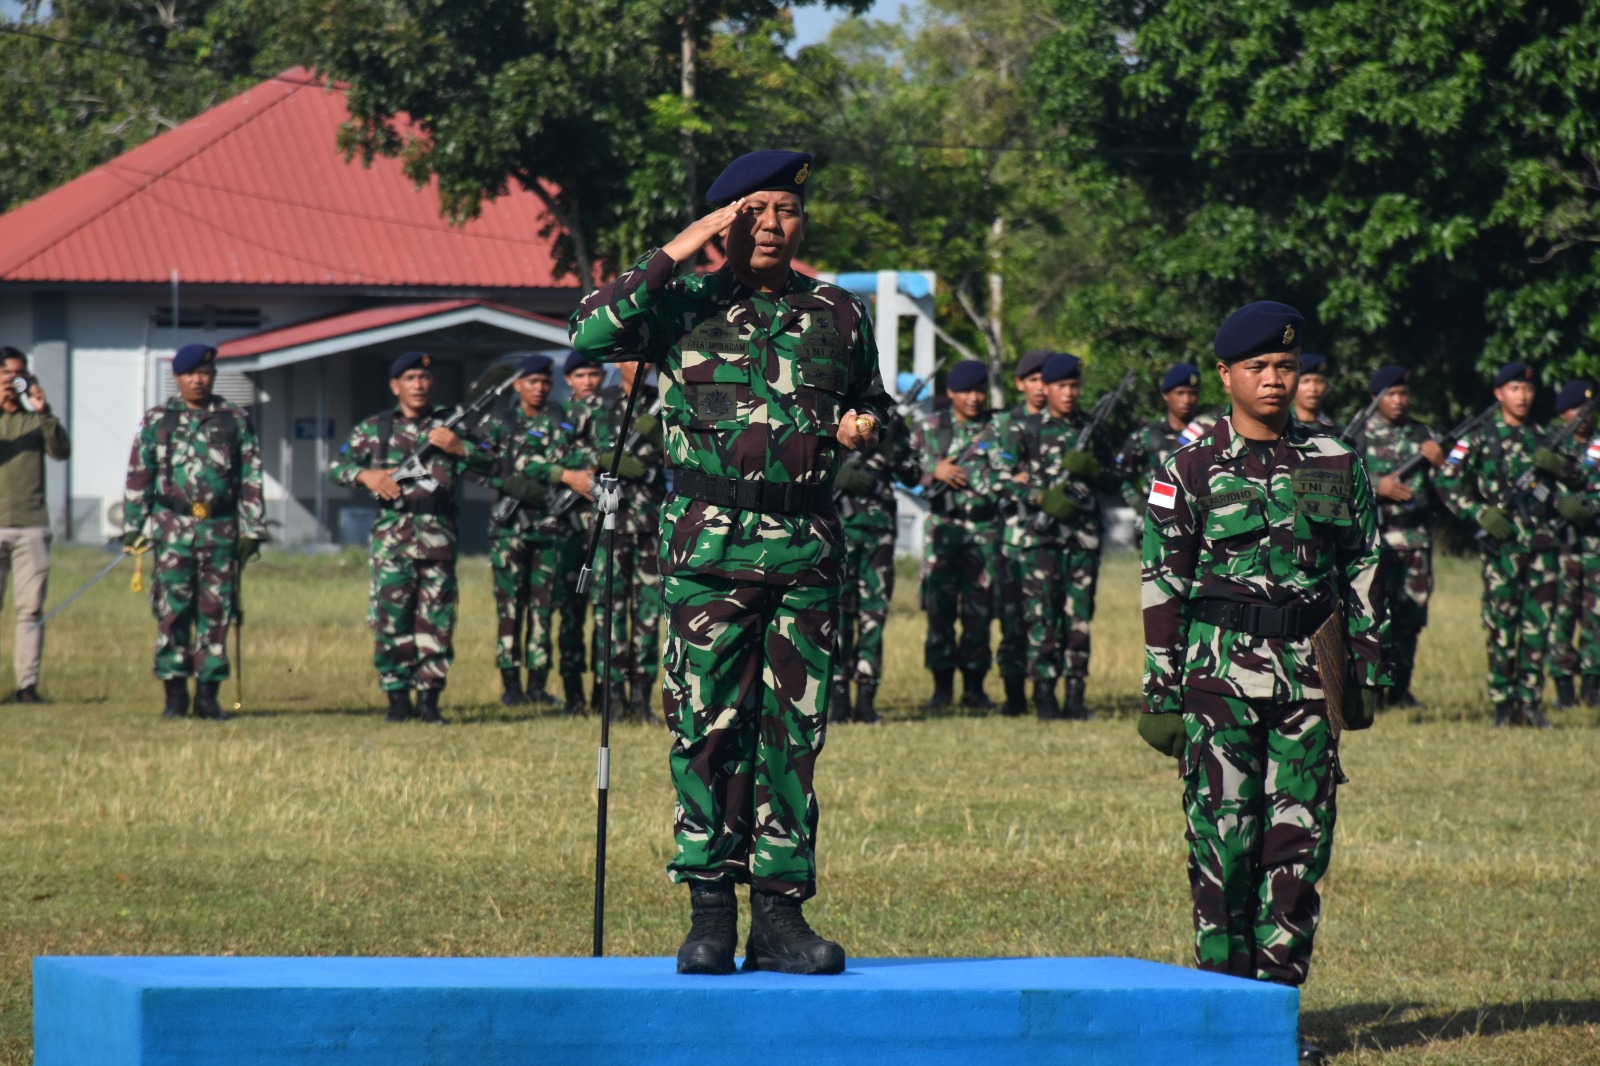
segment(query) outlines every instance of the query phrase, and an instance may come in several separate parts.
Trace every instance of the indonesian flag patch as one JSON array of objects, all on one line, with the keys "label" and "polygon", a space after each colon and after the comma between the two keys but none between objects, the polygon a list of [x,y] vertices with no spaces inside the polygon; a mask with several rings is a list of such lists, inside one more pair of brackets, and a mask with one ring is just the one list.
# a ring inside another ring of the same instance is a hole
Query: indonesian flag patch
[{"label": "indonesian flag patch", "polygon": [[1452,449],[1447,458],[1447,463],[1451,465],[1459,465],[1466,457],[1470,449],[1467,440],[1459,440]]},{"label": "indonesian flag patch", "polygon": [[1600,465],[1600,438],[1589,444],[1585,453],[1584,461],[1586,465],[1593,466]]},{"label": "indonesian flag patch", "polygon": [[1174,507],[1176,499],[1176,487],[1172,484],[1159,480],[1153,480],[1147,503],[1150,507],[1158,507],[1169,510]]}]

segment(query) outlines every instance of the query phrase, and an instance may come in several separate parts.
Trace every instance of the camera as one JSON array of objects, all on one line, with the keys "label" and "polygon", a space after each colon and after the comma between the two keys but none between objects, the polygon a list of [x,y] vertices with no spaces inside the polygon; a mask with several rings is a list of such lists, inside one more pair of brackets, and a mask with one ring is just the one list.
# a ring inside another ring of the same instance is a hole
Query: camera
[{"label": "camera", "polygon": [[33,384],[33,379],[30,375],[23,373],[18,373],[12,380],[10,384],[11,389],[16,393],[24,410],[35,413],[36,409],[29,395],[29,391]]}]

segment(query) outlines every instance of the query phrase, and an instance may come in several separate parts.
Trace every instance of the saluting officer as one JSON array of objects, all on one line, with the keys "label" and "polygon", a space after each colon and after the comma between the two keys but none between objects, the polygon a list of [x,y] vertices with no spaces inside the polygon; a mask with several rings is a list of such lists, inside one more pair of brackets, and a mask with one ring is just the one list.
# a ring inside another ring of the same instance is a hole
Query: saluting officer
[{"label": "saluting officer", "polygon": [[[845,450],[872,449],[888,400],[877,373],[877,352],[866,308],[848,291],[799,274],[790,268],[807,225],[804,195],[811,157],[791,151],[761,151],[738,158],[712,185],[707,198],[717,208],[582,301],[569,324],[576,349],[604,361],[644,360],[660,372],[665,444],[676,480],[662,517],[662,568],[669,629],[663,653],[664,705],[673,740],[669,761],[677,797],[676,853],[668,867],[674,881],[689,883],[694,923],[677,956],[680,973],[732,973],[737,929],[734,882],[750,883],[752,915],[744,968],[834,974],[844,970],[844,950],[810,930],[801,905],[816,892],[817,802],[811,778],[828,716],[844,545],[833,501],[835,475]],[[705,276],[674,276],[719,234],[725,234],[726,264]]]},{"label": "saluting officer", "polygon": [[[1260,301],[1241,308],[1224,322],[1214,341],[1219,376],[1233,406],[1209,437],[1177,451],[1151,485],[1143,541],[1143,594],[1146,665],[1140,735],[1156,749],[1181,761],[1198,968],[1297,987],[1306,980],[1320,908],[1317,884],[1327,870],[1333,839],[1339,741],[1323,684],[1346,685],[1341,705],[1349,729],[1370,726],[1382,675],[1382,617],[1373,597],[1378,563],[1377,515],[1365,473],[1356,454],[1335,438],[1291,417],[1304,319],[1287,304]],[[1319,662],[1311,637],[1337,611],[1344,622],[1327,647],[1343,650]],[[1303,1044],[1302,1061],[1322,1061],[1321,1051]]]},{"label": "saluting officer", "polygon": [[154,552],[152,607],[158,624],[154,673],[166,686],[165,717],[183,717],[190,712],[188,677],[196,677],[193,709],[197,718],[226,719],[216,694],[231,672],[226,643],[229,625],[234,616],[239,568],[257,555],[266,537],[262,469],[258,436],[246,412],[214,394],[217,349],[198,343],[180,347],[171,364],[179,394],[146,413],[130,455],[125,486],[123,545],[132,547],[146,531]]}]

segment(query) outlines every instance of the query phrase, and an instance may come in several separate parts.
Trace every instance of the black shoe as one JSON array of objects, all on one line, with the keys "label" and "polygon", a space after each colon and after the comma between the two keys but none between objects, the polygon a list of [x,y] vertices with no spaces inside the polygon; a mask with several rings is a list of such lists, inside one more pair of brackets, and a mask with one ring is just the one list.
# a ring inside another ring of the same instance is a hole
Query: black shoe
[{"label": "black shoe", "polygon": [[409,691],[405,689],[392,690],[387,693],[388,705],[385,721],[393,723],[403,722],[414,716],[414,710]]},{"label": "black shoe", "polygon": [[751,895],[752,921],[745,952],[744,971],[763,970],[795,974],[838,974],[844,971],[846,959],[842,946],[817,936],[803,917],[801,900],[791,897],[774,895],[752,889]]},{"label": "black shoe", "polygon": [[227,720],[231,717],[222,708],[218,700],[219,682],[198,682],[196,687],[193,710],[196,717],[211,720]]},{"label": "black shoe", "polygon": [[1568,709],[1577,705],[1577,694],[1574,679],[1570,677],[1555,678],[1555,686],[1557,698],[1555,705],[1557,709]]},{"label": "black shoe", "polygon": [[838,723],[847,723],[853,721],[853,708],[851,702],[850,689],[848,683],[843,681],[835,681],[831,687],[828,721]]},{"label": "black shoe", "polygon": [[642,679],[635,682],[632,687],[631,716],[635,721],[647,724],[662,725],[662,720],[654,714],[651,704],[651,695],[654,685],[650,682]]},{"label": "black shoe", "polygon": [[983,710],[993,709],[996,705],[986,694],[983,689],[985,673],[977,671],[963,671],[964,690],[961,700],[961,706],[968,709]]},{"label": "black shoe", "polygon": [[1553,725],[1544,714],[1539,703],[1535,701],[1527,701],[1520,705],[1520,724],[1529,728],[1544,729],[1552,729]]},{"label": "black shoe", "polygon": [[161,715],[170,718],[181,718],[189,715],[190,701],[186,677],[166,678],[163,683],[165,688],[165,705]]},{"label": "black shoe", "polygon": [[500,701],[503,706],[510,707],[526,705],[529,700],[522,687],[520,670],[513,668],[507,668],[500,671],[502,679],[503,692]]},{"label": "black shoe", "polygon": [[562,712],[566,716],[584,716],[587,712],[587,703],[584,692],[582,675],[563,677],[565,700]]},{"label": "black shoe", "polygon": [[1327,1055],[1321,1048],[1302,1038],[1299,1042],[1298,1049],[1298,1062],[1308,1064],[1324,1064],[1327,1060]]},{"label": "black shoe", "polygon": [[439,709],[439,700],[443,689],[419,689],[417,696],[417,716],[424,724],[441,725],[448,724],[448,720],[444,718]]},{"label": "black shoe", "polygon": [[548,671],[535,671],[529,670],[526,692],[526,699],[529,704],[538,709],[547,710],[564,707],[563,701],[557,698],[546,690]]},{"label": "black shoe", "polygon": [[1056,696],[1055,681],[1036,681],[1034,688],[1034,705],[1037,718],[1041,721],[1053,721],[1060,720],[1064,717]]},{"label": "black shoe", "polygon": [[690,897],[692,912],[691,928],[677,955],[677,972],[681,974],[726,975],[735,972],[735,952],[737,945],[737,900],[732,883],[726,880],[713,882],[690,880]]},{"label": "black shoe", "polygon": [[1002,715],[1013,717],[1024,715],[1027,710],[1026,681],[1025,677],[1007,677],[1003,678],[1005,690],[1005,700],[1000,709]]},{"label": "black shoe", "polygon": [[1067,719],[1082,721],[1092,720],[1095,716],[1086,708],[1085,697],[1085,681],[1080,678],[1069,678],[1066,687],[1066,700],[1062,715]]},{"label": "black shoe", "polygon": [[950,707],[953,702],[953,688],[954,670],[938,670],[933,672],[934,678],[934,691],[930,697],[922,706],[927,710],[936,710]]},{"label": "black shoe", "polygon": [[1592,707],[1600,706],[1600,675],[1586,675],[1583,679],[1580,691],[1580,697],[1583,704]]},{"label": "black shoe", "polygon": [[1391,689],[1386,697],[1385,706],[1391,709],[1424,709],[1426,705],[1420,701],[1407,689]]},{"label": "black shoe", "polygon": [[598,714],[605,710],[608,705],[611,720],[615,722],[625,721],[630,717],[631,709],[627,702],[625,688],[608,682],[597,682],[593,695],[593,709]]},{"label": "black shoe", "polygon": [[876,685],[868,682],[858,682],[857,687],[853,720],[858,723],[865,724],[877,724],[882,721],[875,708],[875,699]]},{"label": "black shoe", "polygon": [[48,702],[39,695],[35,685],[19,687],[8,701],[13,704],[40,704]]},{"label": "black shoe", "polygon": [[1517,704],[1513,701],[1494,703],[1494,725],[1497,729],[1520,724],[1516,721],[1519,711]]}]

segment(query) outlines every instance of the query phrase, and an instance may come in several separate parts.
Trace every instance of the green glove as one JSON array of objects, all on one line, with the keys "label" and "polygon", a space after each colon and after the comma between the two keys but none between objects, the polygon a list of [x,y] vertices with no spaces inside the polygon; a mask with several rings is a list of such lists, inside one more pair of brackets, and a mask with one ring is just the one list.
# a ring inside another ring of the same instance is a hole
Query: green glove
[{"label": "green glove", "polygon": [[841,466],[835,481],[836,488],[842,491],[853,493],[863,493],[871,491],[875,486],[874,478],[857,463],[847,462]]},{"label": "green glove", "polygon": [[663,443],[663,436],[660,422],[656,417],[647,413],[642,413],[635,417],[633,424],[641,439],[659,448]]},{"label": "green glove", "polygon": [[502,480],[501,491],[525,503],[534,503],[542,501],[545,497],[548,486],[520,474],[510,474]]},{"label": "green glove", "polygon": [[1052,487],[1044,491],[1040,496],[1039,505],[1044,512],[1054,518],[1064,521],[1069,521],[1080,513],[1082,509],[1081,505],[1062,488]]},{"label": "green glove", "polygon": [[1508,514],[1500,508],[1487,506],[1480,511],[1477,517],[1479,526],[1497,540],[1502,542],[1512,540],[1517,532]]},{"label": "green glove", "polygon": [[124,548],[131,549],[138,543],[143,536],[142,532],[137,529],[125,531],[121,538],[121,542]]},{"label": "green glove", "polygon": [[1567,464],[1563,457],[1548,447],[1540,447],[1533,453],[1532,462],[1535,467],[1544,472],[1560,477],[1566,472]]},{"label": "green glove", "polygon": [[624,454],[620,458],[615,472],[619,478],[630,480],[642,480],[646,473],[646,468],[640,460],[633,456]]},{"label": "green glove", "polygon": [[1062,459],[1062,466],[1064,470],[1078,480],[1090,481],[1098,477],[1102,469],[1100,462],[1091,453],[1080,451],[1072,451],[1065,454]]},{"label": "green glove", "polygon": [[1563,497],[1557,503],[1556,508],[1559,514],[1571,524],[1581,530],[1586,529],[1593,522],[1595,517],[1594,513],[1587,508],[1581,500],[1571,497]]},{"label": "green glove", "polygon": [[1377,689],[1352,686],[1346,689],[1343,695],[1343,713],[1346,730],[1363,730],[1371,727],[1374,722],[1378,700],[1378,693]]},{"label": "green glove", "polygon": [[880,455],[887,459],[891,458],[898,445],[903,428],[903,423],[899,417],[892,415],[878,427],[879,441],[876,451]]},{"label": "green glove", "polygon": [[1140,713],[1137,729],[1141,738],[1158,752],[1172,758],[1181,758],[1186,744],[1186,736],[1182,716],[1174,713]]},{"label": "green glove", "polygon": [[261,540],[250,537],[240,537],[237,543],[236,550],[236,557],[239,564],[243,566],[259,557],[261,550]]}]

